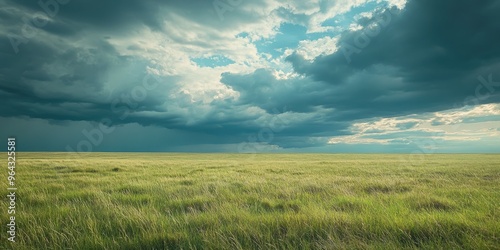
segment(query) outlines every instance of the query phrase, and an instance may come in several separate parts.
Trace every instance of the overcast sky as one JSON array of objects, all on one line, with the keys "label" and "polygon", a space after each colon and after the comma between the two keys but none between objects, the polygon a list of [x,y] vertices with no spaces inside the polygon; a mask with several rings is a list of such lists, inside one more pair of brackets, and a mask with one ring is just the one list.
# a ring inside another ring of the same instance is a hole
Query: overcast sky
[{"label": "overcast sky", "polygon": [[0,137],[16,136],[19,151],[146,151],[243,152],[500,152],[500,0],[438,0],[317,0],[215,0],[87,1],[65,0],[0,0]]}]

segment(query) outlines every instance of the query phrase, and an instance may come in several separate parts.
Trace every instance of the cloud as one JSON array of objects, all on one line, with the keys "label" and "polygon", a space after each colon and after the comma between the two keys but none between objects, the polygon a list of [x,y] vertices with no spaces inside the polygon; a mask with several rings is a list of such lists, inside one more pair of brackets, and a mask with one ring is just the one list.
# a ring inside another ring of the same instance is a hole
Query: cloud
[{"label": "cloud", "polygon": [[353,133],[349,135],[331,137],[329,141],[330,144],[341,144],[404,145],[427,150],[426,152],[444,152],[451,142],[483,142],[500,139],[500,133],[494,128],[500,126],[500,104],[485,104],[479,106],[429,113],[391,118],[376,119],[372,121],[356,123],[352,124],[349,130]]},{"label": "cloud", "polygon": [[464,108],[450,112],[436,112],[436,118],[432,119],[432,124],[439,125],[448,124],[456,124],[465,122],[472,123],[482,121],[495,120],[499,120],[500,116],[500,110],[498,105],[494,104],[489,104],[485,105],[476,106],[471,108]]},{"label": "cloud", "polygon": [[[54,14],[43,17],[44,8],[36,2],[12,1],[0,8],[0,13],[5,25],[0,28],[0,103],[3,107],[0,116],[18,122],[18,117],[51,121],[67,121],[80,128],[79,122],[99,122],[106,119],[118,126],[125,126],[132,131],[152,129],[182,131],[187,135],[204,134],[211,140],[188,141],[205,145],[234,144],[262,131],[278,117],[288,122],[263,149],[276,150],[329,147],[327,143],[335,143],[400,145],[406,143],[403,137],[417,136],[413,131],[422,131],[418,136],[428,136],[432,128],[460,124],[491,124],[497,122],[500,83],[500,37],[495,35],[500,28],[498,15],[500,4],[496,1],[378,1],[245,1],[225,12],[222,19],[211,1],[155,1],[139,2],[126,0],[119,4],[99,1],[70,1],[66,4],[59,4]],[[463,112],[455,109],[466,105],[476,107]]]},{"label": "cloud", "polygon": [[[477,80],[478,76],[486,76],[499,70],[499,48],[493,44],[500,42],[500,38],[487,36],[499,28],[499,22],[488,22],[495,18],[491,9],[500,8],[493,0],[478,4],[462,1],[456,2],[410,1],[403,12],[383,10],[375,14],[375,18],[366,21],[363,29],[342,34],[339,40],[340,48],[334,54],[317,57],[312,64],[296,53],[288,57],[297,72],[316,80],[331,84],[338,89],[327,104],[333,107],[348,103],[350,109],[367,109],[363,116],[392,115],[401,115],[416,112],[443,110],[464,103],[464,99],[474,94],[475,88],[482,84]],[[382,27],[379,34],[371,38],[366,35],[367,30],[378,16],[389,22],[386,27]],[[367,45],[356,53],[349,55],[350,62],[346,58],[344,49],[348,46],[354,47],[360,38],[367,38]],[[452,6],[459,10],[466,10],[474,17],[471,23],[468,18],[440,12],[447,6]],[[482,100],[478,103],[498,102],[500,97],[497,89],[486,100]],[[341,99],[346,96],[351,97],[350,101]]]},{"label": "cloud", "polygon": [[312,60],[318,57],[318,56],[330,54],[334,53],[337,49],[337,38],[328,37],[323,37],[316,40],[304,40],[299,42],[299,45],[295,52],[296,53],[306,60]]}]

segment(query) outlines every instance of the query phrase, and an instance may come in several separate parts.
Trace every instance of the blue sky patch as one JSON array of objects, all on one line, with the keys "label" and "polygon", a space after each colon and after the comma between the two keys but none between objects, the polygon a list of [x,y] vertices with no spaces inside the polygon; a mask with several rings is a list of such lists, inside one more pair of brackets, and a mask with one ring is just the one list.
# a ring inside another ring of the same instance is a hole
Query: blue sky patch
[{"label": "blue sky patch", "polygon": [[191,60],[201,67],[208,67],[213,68],[222,66],[226,66],[235,63],[234,61],[224,56],[220,55],[213,55],[215,56],[192,58]]}]

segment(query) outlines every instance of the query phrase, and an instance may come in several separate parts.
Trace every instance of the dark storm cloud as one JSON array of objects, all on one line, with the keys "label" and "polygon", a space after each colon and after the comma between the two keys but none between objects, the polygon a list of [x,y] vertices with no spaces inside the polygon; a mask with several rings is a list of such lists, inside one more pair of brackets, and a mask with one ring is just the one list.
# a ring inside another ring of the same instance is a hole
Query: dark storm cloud
[{"label": "dark storm cloud", "polygon": [[[176,87],[174,77],[161,77],[147,72],[148,69],[156,66],[141,58],[121,55],[106,39],[120,30],[114,31],[105,37],[98,30],[102,28],[113,30],[120,25],[123,29],[130,28],[139,23],[152,25],[152,21],[148,19],[152,15],[138,11],[149,8],[136,6],[140,2],[119,4],[107,2],[70,2],[64,5],[54,1],[46,2],[56,3],[58,7],[51,6],[47,14],[54,13],[51,21],[30,31],[33,37],[23,38],[27,20],[31,23],[44,9],[35,1],[11,2],[0,10],[0,16],[5,17],[7,26],[1,28],[0,53],[2,57],[0,64],[0,97],[2,105],[0,116],[25,116],[53,120],[99,121],[104,118],[112,120],[114,125],[135,122],[146,125],[157,124],[167,127],[180,126],[184,123],[179,115],[166,114],[159,118],[143,118],[132,114],[141,111],[161,111],[157,107],[168,100],[167,95],[173,92]],[[147,89],[147,97],[135,102],[130,100],[136,88],[141,86],[149,76],[158,85],[153,89]],[[80,34],[79,29],[83,29],[86,35]]]},{"label": "dark storm cloud", "polygon": [[[334,54],[317,58],[311,63],[294,54],[288,58],[296,71],[309,77],[333,85],[328,89],[337,89],[323,102],[326,106],[347,110],[360,110],[359,118],[379,116],[391,116],[447,109],[464,103],[464,99],[475,95],[477,86],[482,84],[477,77],[493,75],[493,81],[489,83],[497,88],[486,98],[476,98],[475,103],[465,103],[470,104],[496,102],[500,101],[499,95],[500,49],[500,20],[498,16],[500,5],[499,1],[424,1],[408,1],[405,11],[399,14],[395,11],[384,10],[370,20],[364,20],[365,28],[358,31],[344,33],[339,40],[341,48]],[[380,32],[372,37],[368,36],[370,30],[369,25],[381,19],[388,23],[385,27],[379,24]],[[367,44],[365,48],[358,46],[361,40]],[[488,92],[483,85],[481,95]]]},{"label": "dark storm cloud", "polygon": [[[176,23],[169,18],[173,15],[185,18],[193,22],[223,30],[235,27],[242,24],[254,21],[260,17],[260,15],[251,11],[252,7],[259,6],[265,6],[267,3],[263,0],[253,1],[244,3],[247,8],[236,8],[243,3],[235,1],[234,4],[222,9],[221,13],[227,18],[231,17],[230,21],[223,21],[219,19],[217,10],[214,6],[214,1],[196,0],[189,1],[179,0],[155,0],[145,1],[125,0],[118,2],[110,0],[90,0],[86,1],[68,0],[56,0],[36,1],[22,0],[20,1],[7,1],[9,7],[3,8],[6,10],[28,11],[33,13],[41,11],[43,12],[47,9],[52,13],[57,7],[55,18],[58,22],[65,23],[70,23],[75,28],[94,28],[100,30],[112,31],[114,33],[129,32],[131,28],[144,25],[155,31],[163,31],[170,26],[175,25],[183,25],[180,23]],[[6,14],[0,12],[0,16]],[[16,18],[11,18],[11,20],[16,20]],[[65,27],[59,26],[63,30]]]},{"label": "dark storm cloud", "polygon": [[[146,74],[146,62],[137,62],[128,57],[120,56],[113,47],[105,42],[98,41],[93,45],[87,44],[79,48],[71,46],[57,48],[44,42],[32,41],[30,45],[25,47],[19,54],[14,55],[4,54],[6,60],[0,63],[0,70],[2,78],[0,84],[4,105],[0,115],[9,115],[20,114],[38,118],[53,119],[84,120],[92,120],[99,119],[103,116],[109,116],[111,112],[111,92],[104,89],[104,84],[112,79],[110,73],[115,70],[134,68],[136,72],[124,72],[128,77],[116,84],[115,92],[124,91],[141,84]],[[157,96],[143,101],[142,105],[146,105],[150,108],[160,104],[159,99],[164,96]],[[10,50],[9,45],[4,43],[1,50]],[[149,93],[150,97],[154,97],[154,93]],[[75,108],[72,113],[71,107]]]},{"label": "dark storm cloud", "polygon": [[230,73],[223,74],[221,82],[225,84],[241,94],[237,104],[252,104],[257,105],[270,113],[277,107],[287,107],[288,111],[303,112],[313,112],[315,107],[321,105],[321,100],[324,96],[321,89],[329,87],[321,82],[315,82],[310,79],[282,80],[277,80],[269,70],[260,69],[251,74],[243,75],[228,74]]},{"label": "dark storm cloud", "polygon": [[144,24],[153,29],[161,29],[162,27],[159,16],[159,9],[166,1],[139,1],[127,0],[118,2],[112,1],[78,1],[74,0],[56,1],[29,1],[9,1],[11,5],[26,11],[30,11],[34,12],[43,11],[47,13],[56,13],[55,17],[60,21],[65,22],[79,23],[85,26],[92,26],[108,30],[123,29],[131,26]]},{"label": "dark storm cloud", "polygon": [[[164,77],[146,72],[150,68],[155,68],[154,64],[147,60],[139,57],[120,54],[108,40],[113,37],[131,33],[145,26],[152,30],[161,31],[174,26],[182,26],[185,22],[172,23],[172,15],[218,30],[230,28],[258,17],[243,9],[238,11],[239,19],[229,22],[221,22],[211,1],[122,1],[118,3],[111,1],[61,1],[50,0],[42,1],[8,1],[6,5],[0,9],[0,13],[5,25],[1,29],[0,51],[2,58],[0,62],[0,96],[3,108],[0,112],[0,116],[24,116],[52,120],[99,121],[104,118],[112,120],[113,124],[135,123],[197,131],[210,130],[216,133],[240,133],[244,131],[255,131],[259,126],[245,121],[257,118],[245,114],[245,109],[249,106],[234,107],[232,101],[214,102],[210,104],[214,108],[205,120],[201,120],[191,125],[187,120],[193,118],[193,108],[202,103],[191,103],[190,98],[179,91],[176,77]],[[147,97],[138,101],[130,100],[132,95],[149,75],[157,83],[157,87],[147,90]],[[193,41],[167,32],[163,34],[171,39],[186,43],[195,43],[199,46],[208,45],[210,39]],[[43,19],[44,14],[50,16],[50,21]],[[264,4],[261,2],[254,2],[247,5]],[[42,25],[33,25],[38,21]]]},{"label": "dark storm cloud", "polygon": [[[467,104],[491,103],[500,101],[500,54],[500,17],[500,3],[496,1],[409,1],[404,11],[384,9],[375,12],[374,18],[360,20],[365,28],[354,32],[350,31],[342,34],[339,41],[340,49],[334,54],[318,57],[312,62],[306,60],[296,53],[287,58],[297,72],[307,77],[300,80],[276,80],[270,73],[260,70],[250,75],[225,75],[222,81],[242,94],[241,102],[251,103],[267,109],[272,106],[287,105],[297,112],[309,112],[317,106],[335,109],[331,114],[332,119],[347,121],[366,118],[395,116],[448,109]],[[377,35],[371,25],[378,23],[380,31]],[[359,47],[359,41],[365,39],[366,47]],[[490,87],[483,85],[485,78]],[[354,53],[348,49],[356,48]],[[482,75],[483,81],[477,80]],[[491,73],[493,78],[487,79]],[[370,37],[365,34],[375,34]]]}]

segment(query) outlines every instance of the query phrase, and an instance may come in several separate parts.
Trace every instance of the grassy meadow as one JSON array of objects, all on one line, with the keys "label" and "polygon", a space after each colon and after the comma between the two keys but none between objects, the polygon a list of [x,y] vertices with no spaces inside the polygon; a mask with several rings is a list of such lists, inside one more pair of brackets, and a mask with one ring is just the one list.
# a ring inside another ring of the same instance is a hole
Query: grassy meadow
[{"label": "grassy meadow", "polygon": [[[16,222],[18,226],[15,244],[8,242],[5,225],[8,221],[7,202],[3,203],[0,216],[4,228],[0,234],[0,248],[9,249],[500,249],[500,155],[427,155],[409,164],[407,155],[282,154],[172,154],[150,153],[92,153],[79,158],[63,153],[27,153],[19,152],[16,159],[17,197]],[[0,174],[6,188],[7,168]],[[6,201],[7,189],[3,188],[0,192]]]}]

